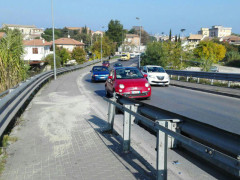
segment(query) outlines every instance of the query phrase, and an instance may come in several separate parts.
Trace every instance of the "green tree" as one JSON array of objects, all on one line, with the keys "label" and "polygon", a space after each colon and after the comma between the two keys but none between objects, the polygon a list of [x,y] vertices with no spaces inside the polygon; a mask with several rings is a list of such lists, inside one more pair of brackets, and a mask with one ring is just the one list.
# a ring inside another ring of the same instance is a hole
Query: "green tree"
[{"label": "green tree", "polygon": [[61,65],[64,65],[69,59],[70,61],[71,55],[67,49],[63,48],[62,47],[59,51],[58,56],[59,56],[61,60],[59,61],[61,61]]},{"label": "green tree", "polygon": [[[54,67],[54,55],[52,54],[50,54],[48,55],[44,58],[45,63],[46,61],[48,65],[49,64],[51,67],[52,70]],[[58,68],[61,67],[61,59],[56,53],[55,59],[56,63],[56,67]]]},{"label": "green tree", "polygon": [[[110,39],[108,36],[103,36],[102,41],[102,45],[103,57],[106,57],[114,54],[115,52],[116,47],[116,43],[115,43],[111,40]],[[101,57],[101,38],[99,38],[93,45],[91,49],[94,54],[95,54],[97,59],[100,59]]]},{"label": "green tree", "polygon": [[111,40],[116,43],[117,43],[117,47],[119,47],[121,45],[122,41],[123,29],[123,25],[119,22],[121,21],[115,20],[111,20],[108,25],[108,31],[107,29],[106,34],[109,38]]},{"label": "green tree", "polygon": [[169,41],[171,41],[172,37],[172,33],[170,28],[169,37]]},{"label": "green tree", "polygon": [[86,60],[86,54],[83,48],[77,47],[73,49],[72,54],[72,58],[75,59],[78,64],[83,64]]},{"label": "green tree", "polygon": [[12,30],[7,28],[3,28],[5,29],[1,29],[5,32],[5,36],[1,38],[0,43],[0,91],[2,91],[12,87],[19,83],[20,81],[25,80],[28,76],[27,71],[28,73],[29,66],[22,61],[22,56],[24,52],[23,40],[21,32],[18,30]]},{"label": "green tree", "polygon": [[210,68],[213,63],[216,63],[224,58],[226,53],[226,49],[223,45],[216,43],[215,43],[211,41],[201,41],[198,45],[194,50],[194,55],[199,59],[202,64],[203,71],[209,71]]}]

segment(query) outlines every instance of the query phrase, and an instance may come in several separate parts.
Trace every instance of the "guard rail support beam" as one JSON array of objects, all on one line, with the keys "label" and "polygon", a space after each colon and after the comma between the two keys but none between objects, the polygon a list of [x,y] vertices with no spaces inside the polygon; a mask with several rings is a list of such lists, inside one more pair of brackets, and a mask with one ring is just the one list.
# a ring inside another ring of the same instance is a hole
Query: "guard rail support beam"
[{"label": "guard rail support beam", "polygon": [[[131,127],[131,117],[132,115],[126,111],[124,111],[124,115],[123,128],[123,152],[125,152],[126,153],[130,151],[130,143]],[[124,106],[123,104],[124,107],[129,109],[131,110],[132,105],[125,104]]]},{"label": "guard rail support beam", "polygon": [[[113,104],[109,102],[108,105],[108,126],[107,130],[111,132],[111,133],[113,132],[114,120],[116,106]],[[115,102],[116,102],[116,98],[114,97],[111,99]]]},{"label": "guard rail support beam", "polygon": [[[157,170],[157,180],[166,180],[167,178],[167,155],[168,139],[168,135],[164,132],[159,129],[158,128],[157,139]],[[166,121],[157,121],[158,124],[166,128],[168,127],[168,122]]]}]

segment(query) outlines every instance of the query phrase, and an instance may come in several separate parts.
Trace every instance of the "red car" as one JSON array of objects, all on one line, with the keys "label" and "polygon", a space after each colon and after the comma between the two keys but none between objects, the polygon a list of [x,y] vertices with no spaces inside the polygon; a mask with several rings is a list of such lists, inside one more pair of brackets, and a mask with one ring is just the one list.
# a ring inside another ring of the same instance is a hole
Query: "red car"
[{"label": "red car", "polygon": [[109,67],[110,65],[109,61],[103,61],[102,66]]},{"label": "red car", "polygon": [[105,88],[106,96],[114,95],[112,94],[114,93],[122,95],[131,98],[143,98],[150,99],[151,95],[151,87],[146,78],[146,74],[145,77],[138,68],[134,67],[116,67],[115,69],[111,70],[110,74],[105,84]]}]

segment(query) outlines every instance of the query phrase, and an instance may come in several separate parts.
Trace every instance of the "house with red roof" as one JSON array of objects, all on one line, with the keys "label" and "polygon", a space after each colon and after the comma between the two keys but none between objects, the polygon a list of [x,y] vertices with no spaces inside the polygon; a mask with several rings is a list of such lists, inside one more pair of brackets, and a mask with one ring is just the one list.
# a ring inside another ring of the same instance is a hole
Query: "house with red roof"
[{"label": "house with red roof", "polygon": [[25,61],[29,61],[30,64],[38,64],[42,62],[43,62],[44,58],[48,55],[53,53],[54,52],[50,51],[50,47],[52,46],[52,42],[48,42],[43,39],[35,39],[31,40],[25,40],[23,41],[24,47],[24,53],[23,58]]},{"label": "house with red roof", "polygon": [[57,47],[64,48],[71,52],[72,52],[75,47],[85,48],[84,47],[85,44],[82,42],[69,38],[61,38],[56,40],[55,39],[55,43]]}]

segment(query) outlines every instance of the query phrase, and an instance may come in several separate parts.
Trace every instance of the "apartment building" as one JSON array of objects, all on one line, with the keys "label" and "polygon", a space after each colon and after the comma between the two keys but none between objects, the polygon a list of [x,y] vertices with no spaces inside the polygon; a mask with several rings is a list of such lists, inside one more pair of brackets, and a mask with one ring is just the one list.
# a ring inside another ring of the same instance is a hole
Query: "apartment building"
[{"label": "apartment building", "polygon": [[219,38],[229,36],[232,34],[232,28],[228,27],[218,26],[212,26],[212,28],[211,29],[207,28],[201,28],[201,29],[198,33],[198,34],[203,35],[207,37],[215,37]]},{"label": "apartment building", "polygon": [[37,38],[40,38],[42,33],[44,32],[44,29],[42,28],[38,28],[34,25],[24,25],[8,24],[4,24],[3,23],[2,28],[8,27],[7,28],[14,30],[12,29],[18,29],[23,35],[23,39],[25,40],[29,40]]}]

